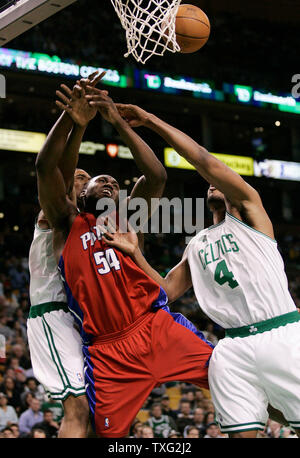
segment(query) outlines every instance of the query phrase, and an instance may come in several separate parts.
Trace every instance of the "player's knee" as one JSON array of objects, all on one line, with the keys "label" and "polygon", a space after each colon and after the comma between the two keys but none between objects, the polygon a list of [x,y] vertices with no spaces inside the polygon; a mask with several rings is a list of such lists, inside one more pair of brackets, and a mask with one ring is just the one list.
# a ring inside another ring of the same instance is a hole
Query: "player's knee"
[{"label": "player's knee", "polygon": [[64,409],[65,415],[64,415],[66,419],[78,420],[81,422],[86,421],[84,422],[88,422],[89,414],[89,407],[87,398],[84,396],[75,397],[71,395],[64,402]]}]

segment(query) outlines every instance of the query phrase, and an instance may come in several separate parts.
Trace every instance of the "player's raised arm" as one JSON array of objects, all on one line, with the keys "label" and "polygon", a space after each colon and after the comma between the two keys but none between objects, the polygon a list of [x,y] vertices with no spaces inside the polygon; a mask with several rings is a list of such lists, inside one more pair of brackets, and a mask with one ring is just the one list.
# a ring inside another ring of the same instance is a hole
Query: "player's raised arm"
[{"label": "player's raised arm", "polygon": [[107,244],[118,249],[131,256],[135,262],[146,274],[160,285],[165,291],[168,297],[168,302],[171,303],[183,295],[186,291],[192,287],[192,283],[189,265],[187,260],[186,251],[183,255],[182,259],[164,278],[154,269],[149,264],[142,253],[139,247],[137,234],[130,227],[126,233],[122,233],[118,230],[115,230],[113,223],[108,220],[107,225],[100,227]]},{"label": "player's raised arm", "polygon": [[104,118],[113,124],[123,140],[129,148],[139,169],[143,174],[133,188],[130,198],[141,197],[147,201],[149,210],[148,217],[151,217],[151,198],[159,198],[162,196],[167,178],[167,174],[165,169],[152,150],[147,144],[130,126],[126,120],[122,119],[114,103],[111,98],[104,94],[100,94],[96,88],[93,95],[89,95],[90,105],[97,107]]},{"label": "player's raised arm", "polygon": [[264,209],[258,192],[252,187],[244,181],[242,177],[212,155],[190,137],[174,127],[163,121],[154,115],[147,112],[139,107],[132,105],[117,104],[117,107],[122,117],[127,120],[132,127],[145,126],[156,132],[183,157],[194,166],[201,176],[209,183],[222,192],[230,203],[230,207],[235,207],[240,213],[244,213],[249,223],[254,227],[272,237],[274,236],[272,225]]},{"label": "player's raised arm", "polygon": [[72,191],[74,179],[74,173],[77,166],[80,146],[88,123],[97,115],[97,109],[90,106],[85,99],[85,91],[87,84],[94,88],[99,81],[103,78],[106,72],[98,73],[99,72],[94,72],[85,79],[82,79],[76,83],[72,91],[67,86],[63,84],[61,86],[62,91],[56,91],[56,95],[60,99],[56,101],[56,105],[60,108],[66,111],[72,120],[74,126],[69,136],[61,159],[58,165],[63,175],[65,181],[68,195]]},{"label": "player's raised arm", "polygon": [[62,219],[67,216],[70,205],[67,200],[67,191],[65,182],[61,171],[58,166],[62,156],[68,137],[70,129],[70,123],[73,124],[67,113],[65,111],[52,128],[48,135],[44,144],[36,159],[36,166],[38,182],[38,192],[40,204],[44,212],[47,219],[52,227],[57,227]]}]

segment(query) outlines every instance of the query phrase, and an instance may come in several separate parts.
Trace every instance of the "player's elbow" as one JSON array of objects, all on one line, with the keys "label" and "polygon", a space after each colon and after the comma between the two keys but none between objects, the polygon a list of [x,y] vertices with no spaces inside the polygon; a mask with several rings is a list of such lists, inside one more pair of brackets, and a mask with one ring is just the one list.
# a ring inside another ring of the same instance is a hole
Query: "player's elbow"
[{"label": "player's elbow", "polygon": [[164,167],[163,166],[158,169],[160,170],[156,170],[155,173],[152,173],[151,176],[145,177],[147,182],[152,184],[153,185],[157,186],[164,187],[167,181],[168,175],[167,177],[167,173]]},{"label": "player's elbow", "polygon": [[167,181],[168,177],[166,170],[163,166],[160,170],[160,171],[158,175],[158,179],[159,183],[165,185]]},{"label": "player's elbow", "polygon": [[165,291],[168,298],[168,304],[170,304],[177,300],[179,296],[177,293],[176,288],[175,289],[173,285],[173,287],[167,284],[169,283],[165,282],[163,286],[163,288]]}]

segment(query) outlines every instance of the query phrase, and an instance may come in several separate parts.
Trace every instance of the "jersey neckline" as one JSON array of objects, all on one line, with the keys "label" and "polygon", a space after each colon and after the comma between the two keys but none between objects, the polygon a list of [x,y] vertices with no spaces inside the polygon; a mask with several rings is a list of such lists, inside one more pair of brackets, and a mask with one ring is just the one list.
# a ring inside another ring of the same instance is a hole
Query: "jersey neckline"
[{"label": "jersey neckline", "polygon": [[212,225],[207,228],[209,230],[221,225],[225,222],[225,218],[220,222]]}]

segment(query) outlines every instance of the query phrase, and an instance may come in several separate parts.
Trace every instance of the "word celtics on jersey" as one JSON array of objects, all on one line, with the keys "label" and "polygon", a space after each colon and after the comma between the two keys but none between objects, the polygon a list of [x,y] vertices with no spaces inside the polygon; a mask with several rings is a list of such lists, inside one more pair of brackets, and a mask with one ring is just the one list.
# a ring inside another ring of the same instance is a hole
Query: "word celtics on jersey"
[{"label": "word celtics on jersey", "polygon": [[282,258],[277,247],[277,242],[264,234],[252,228],[228,213],[221,223],[212,226],[198,233],[190,242],[187,248],[186,253],[191,273],[195,294],[202,309],[211,319],[225,328],[239,327],[272,318],[275,316],[294,311],[296,308],[288,290],[288,284]]},{"label": "word celtics on jersey", "polygon": [[[203,267],[203,269],[206,269],[207,265],[211,263],[217,263],[215,273],[215,280],[221,285],[228,283],[230,288],[234,288],[238,286],[237,282],[234,278],[233,273],[228,270],[226,262],[224,258],[225,253],[234,253],[239,252],[239,248],[237,243],[234,239],[233,234],[223,234],[220,239],[217,240],[213,243],[207,243],[205,247],[199,250],[199,257]],[[205,235],[202,240],[204,243],[205,239],[207,242],[207,236]]]}]

